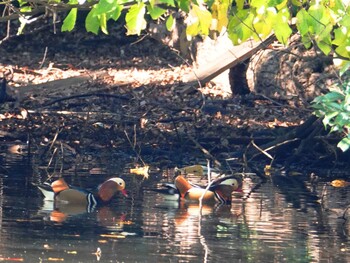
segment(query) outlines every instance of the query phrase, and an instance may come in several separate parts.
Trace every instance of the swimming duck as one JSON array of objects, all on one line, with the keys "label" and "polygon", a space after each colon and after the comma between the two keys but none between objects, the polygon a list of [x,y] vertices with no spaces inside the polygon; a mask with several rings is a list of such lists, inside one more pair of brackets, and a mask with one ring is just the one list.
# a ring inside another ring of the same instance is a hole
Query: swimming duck
[{"label": "swimming duck", "polygon": [[99,186],[97,194],[94,194],[86,190],[71,186],[68,185],[63,178],[58,179],[51,184],[47,183],[37,186],[42,193],[45,197],[44,201],[54,201],[56,206],[60,204],[75,205],[86,206],[87,210],[90,211],[94,209],[98,204],[108,203],[119,190],[124,196],[128,196],[125,189],[125,183],[123,179],[116,177],[109,179],[103,183]]},{"label": "swimming duck", "polygon": [[165,194],[165,200],[180,200],[182,199],[195,201],[199,201],[204,192],[203,202],[211,202],[215,201],[226,204],[230,204],[232,200],[232,191],[241,191],[242,183],[242,179],[238,176],[234,175],[230,175],[214,180],[208,189],[208,190],[198,185],[192,184],[181,175],[175,177],[174,184],[164,184],[164,189],[159,189],[156,191]]}]

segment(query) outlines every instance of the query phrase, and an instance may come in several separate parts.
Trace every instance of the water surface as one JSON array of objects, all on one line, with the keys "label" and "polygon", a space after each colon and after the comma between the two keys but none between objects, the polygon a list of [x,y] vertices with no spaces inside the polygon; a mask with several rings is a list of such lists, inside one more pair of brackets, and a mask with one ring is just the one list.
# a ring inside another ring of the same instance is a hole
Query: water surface
[{"label": "water surface", "polygon": [[[195,204],[166,201],[157,193],[147,190],[151,185],[127,174],[121,175],[126,181],[130,195],[127,199],[119,196],[109,205],[88,213],[83,209],[64,210],[65,213],[53,211],[53,203],[43,203],[43,198],[32,183],[40,180],[26,164],[21,161],[22,165],[9,166],[6,173],[0,174],[0,261],[51,262],[224,262],[350,262],[349,223],[340,217],[349,201],[350,188],[334,188],[322,181],[313,186],[309,184],[294,185],[289,182],[277,186],[271,182],[264,183],[253,191],[250,190],[259,183],[257,178],[247,178],[244,183],[244,193],[234,193],[233,205],[217,205],[205,206],[201,209]],[[77,184],[89,188],[103,181],[107,175],[79,177],[73,181]]]}]

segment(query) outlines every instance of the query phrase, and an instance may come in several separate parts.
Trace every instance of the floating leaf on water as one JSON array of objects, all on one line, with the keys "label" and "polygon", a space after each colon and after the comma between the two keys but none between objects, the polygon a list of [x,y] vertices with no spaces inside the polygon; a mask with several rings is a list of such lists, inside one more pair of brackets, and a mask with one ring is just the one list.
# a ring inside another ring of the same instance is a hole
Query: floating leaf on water
[{"label": "floating leaf on water", "polygon": [[19,258],[5,257],[0,257],[0,261],[13,261],[18,262],[22,262],[25,260],[23,258]]},{"label": "floating leaf on water", "polygon": [[110,238],[125,238],[125,236],[120,234],[102,234],[99,236],[103,237]]},{"label": "floating leaf on water", "polygon": [[149,177],[149,167],[150,166],[146,165],[142,167],[132,168],[130,169],[130,173],[143,176],[144,178],[148,179]]},{"label": "floating leaf on water", "polygon": [[64,261],[64,258],[56,258],[50,257],[49,256],[48,261]]},{"label": "floating leaf on water", "polygon": [[67,254],[78,254],[77,251],[66,251]]},{"label": "floating leaf on water", "polygon": [[345,187],[350,185],[350,182],[348,182],[342,179],[335,179],[337,180],[333,180],[330,184],[334,187],[341,188],[341,187]]},{"label": "floating leaf on water", "polygon": [[271,176],[272,168],[272,166],[270,165],[266,165],[264,169],[265,176]]},{"label": "floating leaf on water", "polygon": [[136,234],[137,233],[128,232],[124,231],[120,233],[124,236],[135,236]]}]

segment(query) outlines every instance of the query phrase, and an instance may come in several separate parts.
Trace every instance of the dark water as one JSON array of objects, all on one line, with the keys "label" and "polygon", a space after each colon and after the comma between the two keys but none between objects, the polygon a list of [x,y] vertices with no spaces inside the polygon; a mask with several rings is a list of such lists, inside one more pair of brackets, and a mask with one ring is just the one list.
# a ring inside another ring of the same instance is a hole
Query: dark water
[{"label": "dark water", "polygon": [[[43,198],[31,183],[40,179],[30,168],[21,161],[15,165],[5,166],[7,171],[0,174],[0,261],[9,262],[17,261],[32,262],[137,262],[350,262],[349,222],[339,218],[349,202],[350,188],[333,188],[327,184],[320,182],[312,188],[308,185],[287,183],[278,187],[270,182],[265,183],[246,196],[256,184],[254,177],[244,181],[244,200],[241,193],[235,194],[233,206],[204,206],[200,214],[199,205],[164,201],[162,196],[140,187],[141,181],[128,174],[121,175],[127,182],[128,189],[131,193],[129,198],[117,197],[109,206],[100,208],[90,213],[74,210],[57,214],[52,211],[53,203],[43,203]],[[76,179],[77,184],[88,187],[96,185],[103,180],[105,176],[87,176]],[[99,259],[96,250],[101,251]]]}]

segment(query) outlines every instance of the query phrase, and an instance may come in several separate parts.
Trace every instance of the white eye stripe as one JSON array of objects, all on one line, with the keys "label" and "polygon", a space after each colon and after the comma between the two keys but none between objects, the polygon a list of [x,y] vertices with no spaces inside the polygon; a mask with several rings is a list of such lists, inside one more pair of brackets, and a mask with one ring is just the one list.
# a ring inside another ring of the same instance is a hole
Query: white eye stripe
[{"label": "white eye stripe", "polygon": [[220,183],[220,185],[225,185],[236,186],[237,184],[237,180],[235,179],[228,179]]}]

